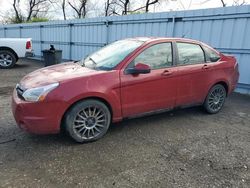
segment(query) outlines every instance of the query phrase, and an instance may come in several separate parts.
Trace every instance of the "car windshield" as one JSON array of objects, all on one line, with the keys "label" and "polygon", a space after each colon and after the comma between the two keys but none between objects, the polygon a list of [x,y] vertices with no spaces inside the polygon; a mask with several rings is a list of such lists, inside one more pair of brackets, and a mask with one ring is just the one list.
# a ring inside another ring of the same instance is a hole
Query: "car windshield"
[{"label": "car windshield", "polygon": [[111,70],[116,66],[128,55],[137,48],[143,44],[143,41],[132,39],[125,39],[127,40],[123,40],[117,41],[106,46],[102,48],[88,56],[84,59],[80,61],[80,64],[88,68],[99,70]]}]

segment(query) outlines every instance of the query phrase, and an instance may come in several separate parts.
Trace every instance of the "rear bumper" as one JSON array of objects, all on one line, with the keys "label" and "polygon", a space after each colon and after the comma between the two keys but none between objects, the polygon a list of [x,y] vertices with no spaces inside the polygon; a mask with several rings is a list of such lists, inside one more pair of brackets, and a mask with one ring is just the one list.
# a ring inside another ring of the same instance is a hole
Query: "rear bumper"
[{"label": "rear bumper", "polygon": [[23,130],[30,133],[37,134],[51,134],[58,133],[60,130],[61,119],[62,115],[61,116],[62,111],[58,105],[57,103],[40,102],[34,103],[24,101],[20,99],[17,95],[16,91],[14,89],[12,100],[12,112],[18,126]]},{"label": "rear bumper", "polygon": [[239,73],[240,72],[236,71],[233,78],[232,85],[229,89],[229,94],[233,92],[236,88],[239,80]]},{"label": "rear bumper", "polygon": [[25,57],[34,57],[35,55],[33,51],[29,52],[27,52],[25,53]]}]

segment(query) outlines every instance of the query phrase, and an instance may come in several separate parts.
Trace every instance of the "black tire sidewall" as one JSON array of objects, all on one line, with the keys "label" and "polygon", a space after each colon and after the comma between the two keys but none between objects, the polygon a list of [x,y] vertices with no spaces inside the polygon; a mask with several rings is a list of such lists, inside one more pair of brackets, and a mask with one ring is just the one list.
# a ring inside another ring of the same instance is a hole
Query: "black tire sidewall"
[{"label": "black tire sidewall", "polygon": [[[90,99],[88,100],[84,100],[77,103],[73,106],[70,109],[66,114],[64,122],[64,127],[66,131],[66,132],[71,138],[77,142],[82,143],[94,141],[99,139],[103,137],[106,133],[107,132],[110,125],[111,119],[111,115],[110,111],[107,106],[103,103],[97,100],[94,100]],[[84,139],[80,137],[74,132],[73,128],[73,124],[76,114],[84,108],[85,108],[92,105],[97,106],[97,107],[102,108],[102,109],[105,113],[106,119],[107,117],[107,122],[104,129],[103,130],[98,136],[90,139]]]},{"label": "black tire sidewall", "polygon": [[[213,86],[209,91],[204,103],[204,105],[203,105],[206,111],[207,112],[211,114],[215,114],[219,112],[223,107],[225,102],[226,96],[226,90],[224,86],[220,84],[217,84]],[[212,92],[216,89],[218,88],[223,89],[225,96],[223,102],[221,106],[218,110],[215,111],[211,109],[208,103],[209,98]]]},{"label": "black tire sidewall", "polygon": [[16,58],[14,54],[10,51],[6,50],[0,50],[0,54],[7,54],[11,56],[12,60],[12,64],[11,65],[4,67],[6,66],[2,66],[0,65],[1,70],[2,69],[8,69],[13,67],[16,63]]}]

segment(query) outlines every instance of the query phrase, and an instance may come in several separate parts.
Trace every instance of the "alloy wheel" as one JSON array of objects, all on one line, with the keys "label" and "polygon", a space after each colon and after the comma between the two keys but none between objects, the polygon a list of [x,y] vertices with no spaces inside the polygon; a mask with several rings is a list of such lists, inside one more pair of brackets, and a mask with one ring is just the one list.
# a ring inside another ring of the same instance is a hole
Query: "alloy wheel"
[{"label": "alloy wheel", "polygon": [[89,106],[78,112],[78,113],[75,117],[73,124],[73,131],[80,137],[84,139],[91,139],[97,137],[102,133],[103,129],[105,129],[105,125],[107,124],[107,118],[104,111],[100,108],[96,106]]},{"label": "alloy wheel", "polygon": [[3,53],[1,54],[0,55],[0,64],[1,66],[6,67],[10,66],[13,62],[13,61],[12,57],[8,54]]},{"label": "alloy wheel", "polygon": [[209,107],[211,111],[215,112],[219,111],[222,107],[224,103],[226,95],[226,94],[225,90],[223,86],[219,87],[217,87],[213,88],[213,89],[210,93],[208,99],[208,107]]}]

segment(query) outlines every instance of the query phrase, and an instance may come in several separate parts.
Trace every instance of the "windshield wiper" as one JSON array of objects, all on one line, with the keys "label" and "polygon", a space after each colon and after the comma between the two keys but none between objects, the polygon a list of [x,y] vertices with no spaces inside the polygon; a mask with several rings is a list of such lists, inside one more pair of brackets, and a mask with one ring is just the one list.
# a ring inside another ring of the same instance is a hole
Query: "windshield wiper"
[{"label": "windshield wiper", "polygon": [[96,65],[97,64],[93,59],[92,57],[89,57],[89,61],[90,60]]},{"label": "windshield wiper", "polygon": [[81,65],[81,66],[85,66],[84,61],[85,60],[75,60],[74,63],[77,63]]}]

